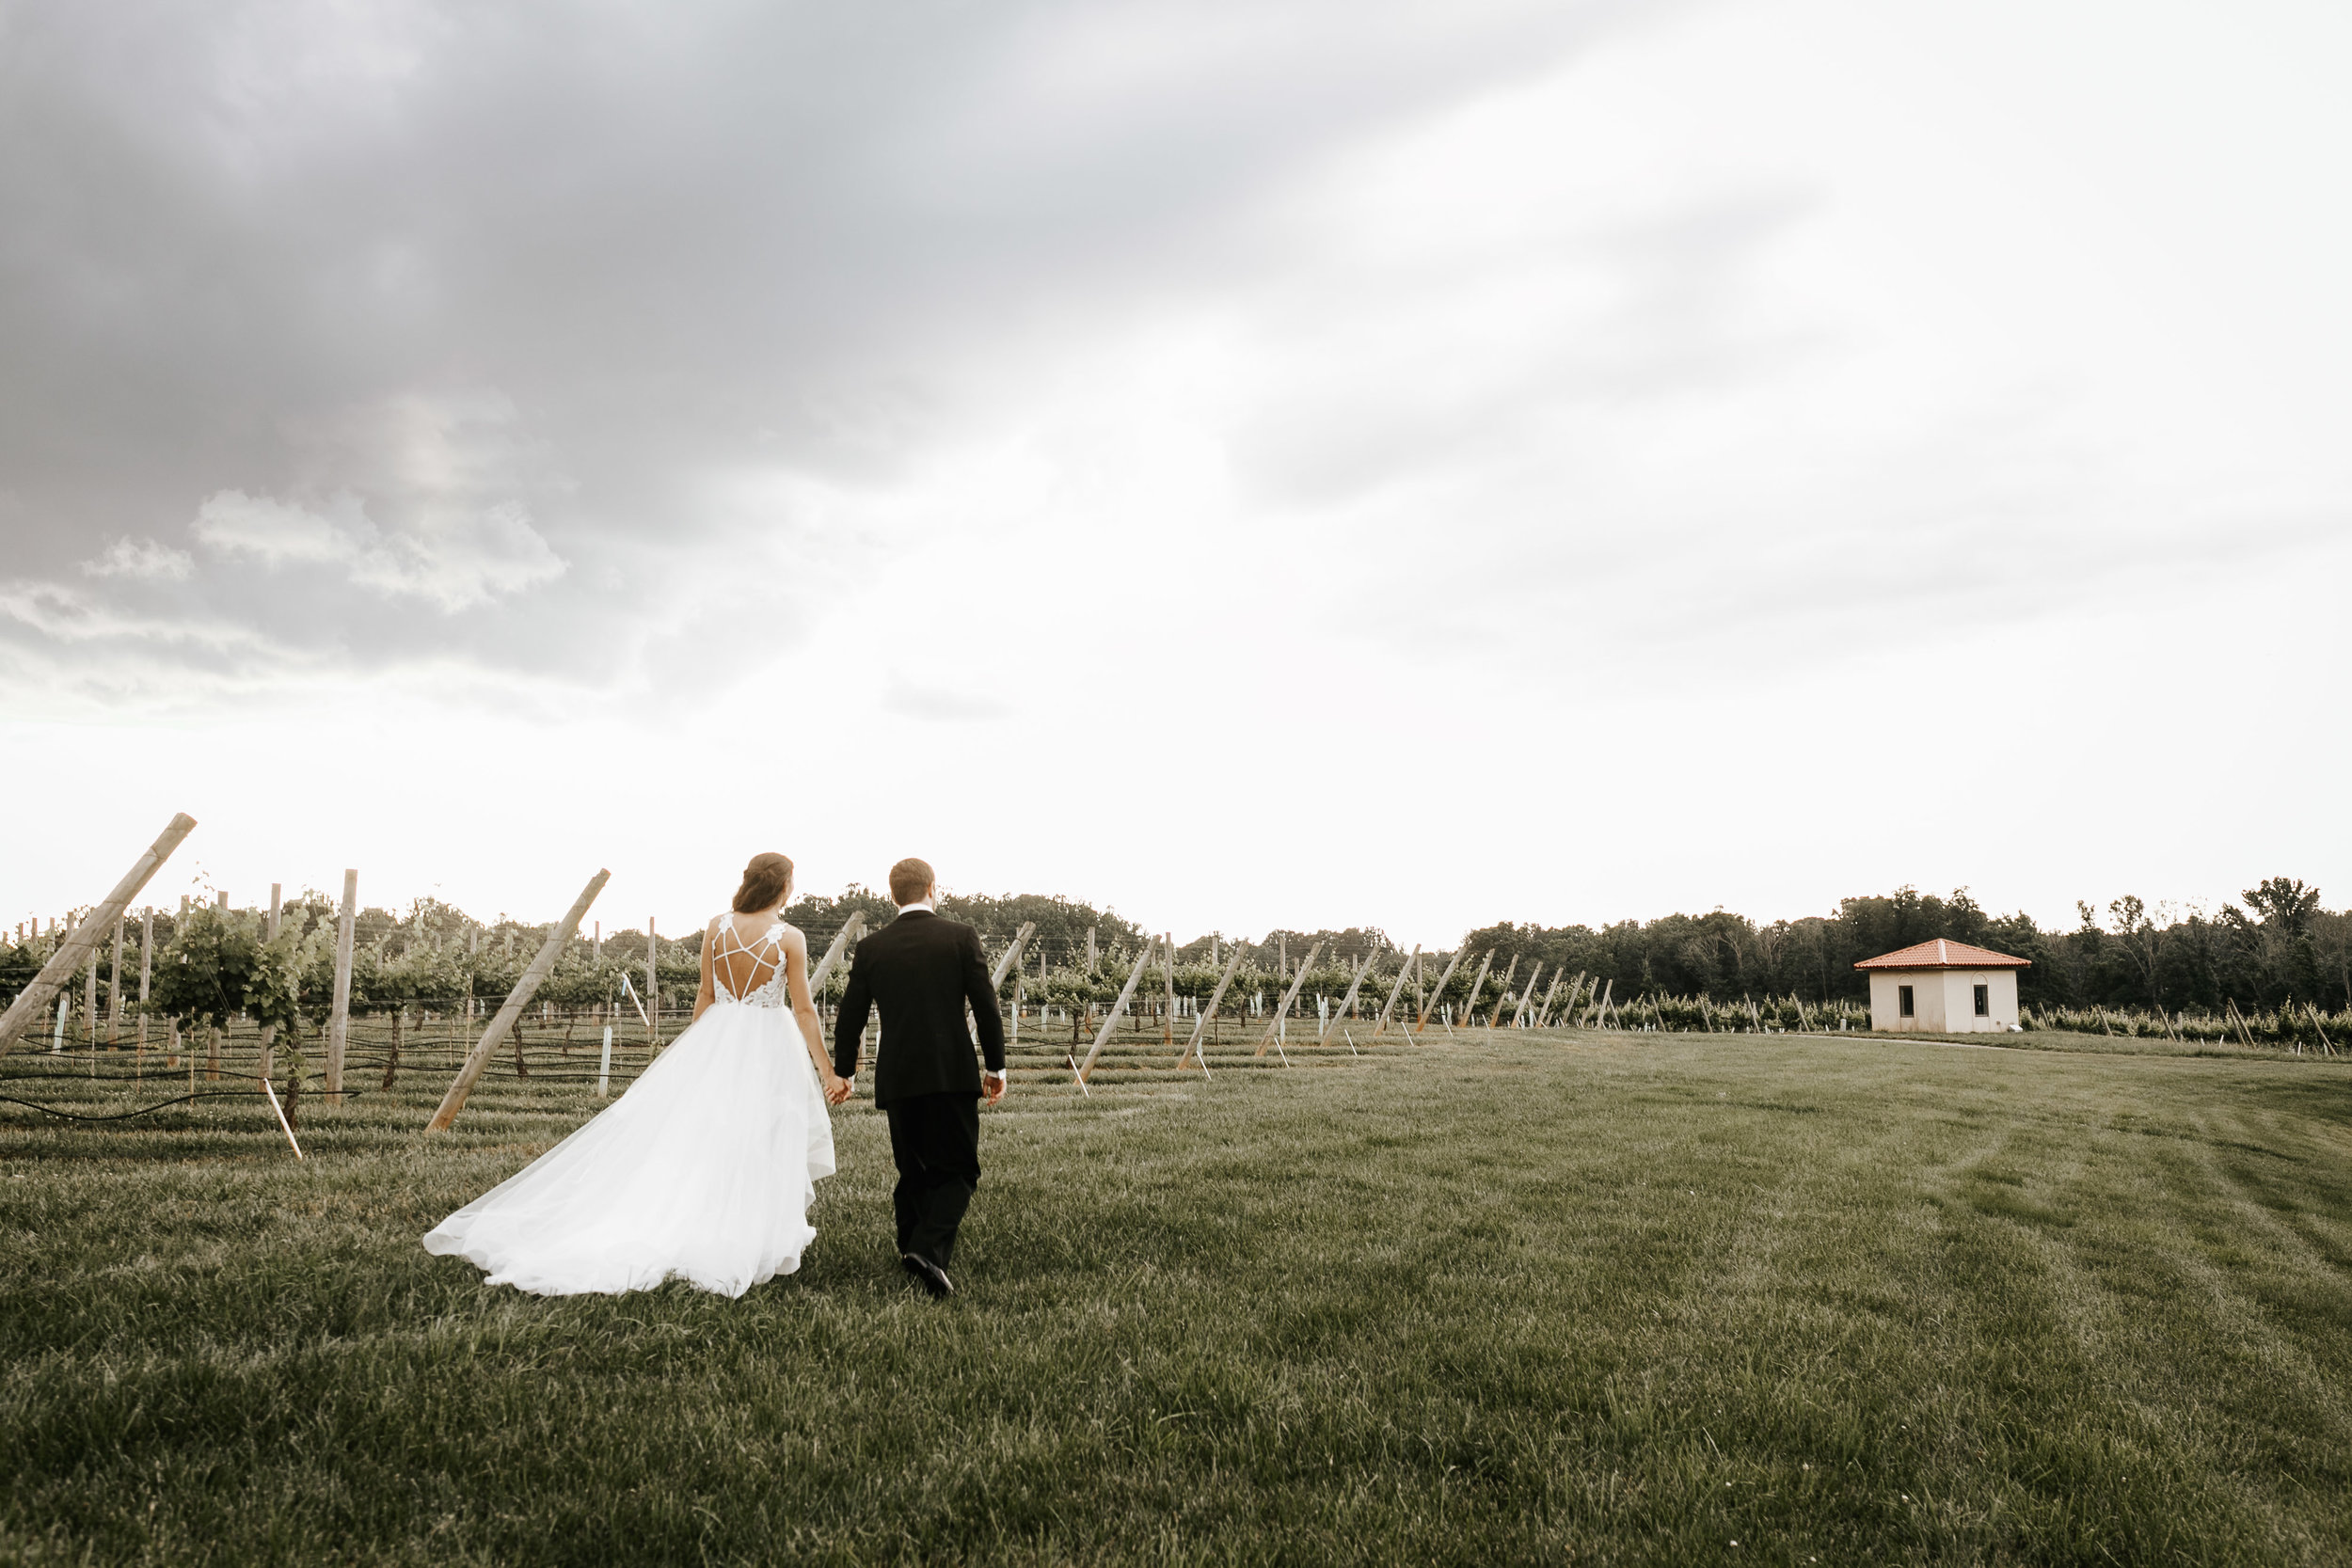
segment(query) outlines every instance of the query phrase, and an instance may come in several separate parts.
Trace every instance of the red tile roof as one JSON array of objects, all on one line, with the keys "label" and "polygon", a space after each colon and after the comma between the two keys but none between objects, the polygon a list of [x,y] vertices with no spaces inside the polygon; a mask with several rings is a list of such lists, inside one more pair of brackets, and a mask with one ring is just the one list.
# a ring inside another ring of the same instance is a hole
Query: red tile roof
[{"label": "red tile roof", "polygon": [[1857,970],[1921,970],[2013,968],[2030,967],[2032,961],[1947,939],[1935,939],[1854,964]]}]

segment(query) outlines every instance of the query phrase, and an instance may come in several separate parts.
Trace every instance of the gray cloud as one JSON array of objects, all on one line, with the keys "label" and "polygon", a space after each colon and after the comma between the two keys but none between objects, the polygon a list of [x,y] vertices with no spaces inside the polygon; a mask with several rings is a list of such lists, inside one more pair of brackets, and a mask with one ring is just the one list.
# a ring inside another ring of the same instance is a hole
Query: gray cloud
[{"label": "gray cloud", "polygon": [[0,658],[118,697],[128,683],[260,679],[289,662],[363,671],[430,657],[598,684],[660,675],[676,603],[754,529],[769,550],[828,548],[788,507],[723,517],[707,501],[710,475],[757,466],[853,486],[889,483],[987,393],[990,378],[1117,323],[1138,300],[1216,290],[1268,268],[1280,244],[1267,203],[1334,150],[1544,68],[1622,22],[1614,6],[1292,4],[1205,14],[1184,6],[712,6],[522,13],[462,6],[14,7],[0,58]]}]

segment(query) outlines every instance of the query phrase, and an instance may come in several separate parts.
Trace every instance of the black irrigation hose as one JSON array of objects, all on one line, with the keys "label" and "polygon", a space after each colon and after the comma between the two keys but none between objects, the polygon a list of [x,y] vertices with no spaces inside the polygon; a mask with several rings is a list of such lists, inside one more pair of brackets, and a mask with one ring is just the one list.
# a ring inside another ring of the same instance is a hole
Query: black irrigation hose
[{"label": "black irrigation hose", "polygon": [[[192,1093],[152,1105],[107,1115],[91,1115],[67,1111],[52,1106],[0,1094],[0,1102],[23,1106],[60,1119],[89,1123],[118,1121],[151,1115],[162,1110],[204,1100],[224,1099],[245,1100],[252,1094],[252,1090],[206,1090]],[[368,1090],[345,1090],[346,1099],[358,1099]]]},{"label": "black irrigation hose", "polygon": [[161,1110],[207,1099],[246,1098],[250,1091],[199,1091],[150,1106],[109,1115],[91,1115],[67,1111],[56,1107],[0,1094],[0,1103],[23,1106],[60,1119],[89,1123],[117,1121],[150,1115]]}]

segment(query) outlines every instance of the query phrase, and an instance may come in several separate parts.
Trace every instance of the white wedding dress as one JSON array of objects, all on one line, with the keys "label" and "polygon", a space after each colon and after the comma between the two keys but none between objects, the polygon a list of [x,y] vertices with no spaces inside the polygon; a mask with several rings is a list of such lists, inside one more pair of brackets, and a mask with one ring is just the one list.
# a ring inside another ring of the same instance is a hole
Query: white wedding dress
[{"label": "white wedding dress", "polygon": [[[829,1112],[787,994],[786,961],[776,927],[747,944],[722,915],[713,955],[715,1003],[642,1073],[618,1101],[516,1175],[448,1217],[422,1239],[427,1252],[464,1257],[487,1272],[487,1281],[543,1295],[621,1292],[652,1288],[674,1276],[732,1298],[780,1274],[793,1273],[815,1232],[806,1220],[816,1180],[836,1169]],[[728,990],[729,969],[749,976],[740,997]],[[755,960],[747,972],[727,962],[739,954]]]}]

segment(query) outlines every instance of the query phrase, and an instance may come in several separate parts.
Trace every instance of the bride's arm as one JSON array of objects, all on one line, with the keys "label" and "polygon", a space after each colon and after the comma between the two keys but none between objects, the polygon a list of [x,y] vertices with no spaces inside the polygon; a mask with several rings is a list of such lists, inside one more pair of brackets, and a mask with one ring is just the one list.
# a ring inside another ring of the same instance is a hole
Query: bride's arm
[{"label": "bride's arm", "polygon": [[793,1013],[829,1104],[840,1104],[850,1097],[850,1085],[838,1076],[823,1046],[821,1025],[807,985],[808,967],[806,935],[794,928],[785,939],[787,988]]},{"label": "bride's arm", "polygon": [[690,1022],[698,1022],[706,1010],[715,1003],[713,970],[715,942],[718,927],[718,917],[714,917],[705,934],[700,961],[701,977],[699,989]]}]

